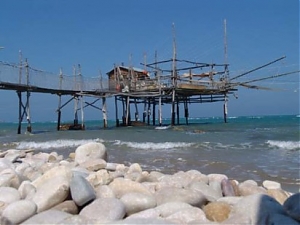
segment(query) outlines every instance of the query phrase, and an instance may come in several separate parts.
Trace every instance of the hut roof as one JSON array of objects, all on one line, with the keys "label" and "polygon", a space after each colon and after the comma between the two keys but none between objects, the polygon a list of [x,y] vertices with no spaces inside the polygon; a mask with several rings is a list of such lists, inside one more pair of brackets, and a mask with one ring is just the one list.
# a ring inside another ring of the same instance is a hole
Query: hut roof
[{"label": "hut roof", "polygon": [[[144,74],[149,76],[149,73],[143,69],[135,67],[120,66],[118,66],[119,68],[125,70],[129,71],[130,67],[131,68],[136,72],[140,73],[144,73]],[[113,69],[108,72],[107,73],[108,75],[114,72],[114,69]]]}]

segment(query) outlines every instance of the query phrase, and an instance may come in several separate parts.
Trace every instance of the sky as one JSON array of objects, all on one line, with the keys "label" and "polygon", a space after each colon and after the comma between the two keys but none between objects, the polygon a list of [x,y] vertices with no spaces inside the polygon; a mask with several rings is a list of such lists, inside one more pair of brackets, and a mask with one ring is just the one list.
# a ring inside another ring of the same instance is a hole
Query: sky
[{"label": "sky", "polygon": [[[99,77],[99,70],[104,75],[116,64],[132,65],[140,68],[146,54],[147,62],[153,62],[156,50],[160,61],[172,58],[172,40],[174,32],[171,25],[174,24],[178,58],[193,61],[212,63],[224,63],[224,19],[226,19],[227,49],[230,78],[286,55],[285,59],[271,66],[242,77],[241,81],[274,75],[286,72],[299,70],[299,0],[251,0],[246,1],[232,0],[125,0],[91,0],[87,1],[81,0],[1,0],[0,5],[0,47],[0,61],[19,63],[19,49],[32,67],[57,74],[62,67],[64,74],[72,74],[73,65],[81,64],[83,77]],[[266,81],[257,84],[277,89],[274,91],[256,90],[238,87],[237,98],[230,96],[228,107],[228,116],[281,115],[299,114],[299,73]],[[57,96],[46,94],[32,93],[30,100],[32,121],[56,121]],[[18,121],[18,99],[15,92],[0,90],[0,121]],[[190,117],[223,116],[222,102],[190,105]],[[100,111],[86,108],[85,119],[103,119]],[[112,98],[108,105],[108,117],[114,120],[114,106]],[[72,105],[63,114],[63,120],[72,119]],[[163,117],[170,117],[170,106],[166,106]]]}]

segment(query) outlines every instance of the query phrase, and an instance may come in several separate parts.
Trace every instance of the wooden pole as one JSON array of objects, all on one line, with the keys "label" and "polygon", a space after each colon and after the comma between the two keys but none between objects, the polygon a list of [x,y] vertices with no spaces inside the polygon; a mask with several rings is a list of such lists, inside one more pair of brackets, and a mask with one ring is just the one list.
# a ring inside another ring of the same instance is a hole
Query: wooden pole
[{"label": "wooden pole", "polygon": [[122,110],[123,108],[122,113],[122,125],[125,125],[126,123],[125,108],[125,100],[123,96],[122,98]]},{"label": "wooden pole", "polygon": [[[30,93],[31,92],[27,91],[26,100],[26,110],[25,108],[26,112],[27,126],[27,132],[32,132],[31,122],[30,113],[30,107],[29,103]],[[26,81],[28,87],[30,85],[29,78],[29,66],[27,60],[27,58],[25,61],[26,65],[25,63],[26,75]]]},{"label": "wooden pole", "polygon": [[[80,98],[80,106],[81,122],[81,129],[83,130],[85,129],[84,120],[84,113],[83,106],[84,98],[81,94]],[[83,79],[81,71],[81,66],[82,65],[78,64],[78,74],[79,80],[80,84],[79,82],[80,87],[78,88],[80,88],[80,92],[82,93],[84,87],[83,86]]]},{"label": "wooden pole", "polygon": [[[59,98],[58,103],[58,107],[57,114],[58,112],[57,127],[57,131],[61,130],[60,129],[61,121],[61,95],[59,92],[58,96]],[[59,88],[61,91],[62,87],[62,82],[63,76],[62,69],[60,69],[59,82]]]},{"label": "wooden pole", "polygon": [[115,98],[115,113],[116,123],[116,127],[119,127],[118,110],[117,97],[116,95]]},{"label": "wooden pole", "polygon": [[223,114],[224,112],[224,122],[227,123],[227,113],[228,115],[227,103],[228,101],[227,94],[225,94],[224,97]]},{"label": "wooden pole", "polygon": [[106,98],[104,97],[102,97],[102,106],[103,120],[103,127],[106,128],[107,128],[107,121],[106,106]]},{"label": "wooden pole", "polygon": [[150,121],[151,109],[151,105],[150,98],[148,98],[148,104],[147,117],[147,124],[150,125]]},{"label": "wooden pole", "polygon": [[139,115],[137,103],[136,98],[134,99],[135,109],[135,121],[138,121],[139,119]]},{"label": "wooden pole", "polygon": [[130,111],[129,113],[130,105],[130,98],[131,97],[127,96],[126,109],[126,126],[130,125],[129,124],[129,117]]},{"label": "wooden pole", "polygon": [[189,118],[188,106],[187,97],[184,102],[184,114],[186,121],[186,125],[188,125],[188,116]]},{"label": "wooden pole", "polygon": [[175,32],[175,27],[173,22],[173,57],[172,62],[173,60],[172,71],[172,99],[171,116],[171,125],[175,125],[175,95],[176,83],[176,49]]},{"label": "wooden pole", "polygon": [[152,123],[154,127],[155,125],[155,114],[156,102],[154,97],[153,100],[153,107],[152,112],[153,110],[152,119]]},{"label": "wooden pole", "polygon": [[144,103],[144,107],[143,116],[143,122],[144,124],[146,120],[147,110],[147,103],[145,99]]},{"label": "wooden pole", "polygon": [[159,90],[159,106],[158,110],[159,122],[159,126],[162,126],[162,106],[161,102],[162,98],[161,86],[160,79],[160,74],[158,74],[158,78]]},{"label": "wooden pole", "polygon": [[176,111],[177,115],[177,125],[181,124],[180,123],[179,120],[180,122],[180,117],[179,113],[180,115],[179,104],[179,100],[177,96],[176,103],[177,107]]},{"label": "wooden pole", "polygon": [[19,116],[18,123],[19,121],[18,126],[17,134],[21,134],[21,130],[22,118],[22,92],[18,91],[17,90],[17,94],[19,99]]}]

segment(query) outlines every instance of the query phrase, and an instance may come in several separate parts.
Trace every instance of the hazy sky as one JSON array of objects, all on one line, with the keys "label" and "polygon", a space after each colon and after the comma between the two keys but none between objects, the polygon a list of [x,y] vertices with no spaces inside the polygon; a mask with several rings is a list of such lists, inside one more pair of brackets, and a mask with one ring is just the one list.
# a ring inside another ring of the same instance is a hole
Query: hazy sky
[{"label": "hazy sky", "polygon": [[[242,80],[274,75],[288,71],[299,70],[299,0],[251,0],[246,1],[232,0],[109,0],[50,0],[0,0],[0,46],[4,47],[0,52],[0,61],[17,63],[19,58],[18,53],[22,49],[23,57],[28,58],[29,64],[33,67],[58,74],[61,67],[66,74],[72,74],[72,66],[81,63],[83,76],[94,77],[99,75],[99,70],[104,74],[113,68],[113,64],[129,64],[129,56],[132,55],[131,63],[138,68],[144,60],[143,55],[146,54],[149,62],[154,60],[154,52],[157,51],[159,60],[170,59],[172,55],[172,22],[175,26],[178,58],[202,62],[224,63],[224,34],[223,20],[227,19],[228,61],[230,65],[229,70],[232,77],[286,55],[285,59],[262,70],[245,76]],[[299,114],[299,73],[290,76],[259,83],[261,85],[278,88],[282,91],[265,91],[248,89],[240,87],[238,93],[238,100],[231,96],[229,100],[229,116],[281,114]],[[31,112],[33,121],[56,120],[57,97],[49,94],[33,94],[31,96]],[[18,100],[15,91],[0,91],[0,120],[9,121],[18,121]],[[211,116],[222,116],[222,102],[211,104],[198,104],[190,107],[192,117]],[[101,113],[93,109],[86,109],[86,119],[102,119]],[[110,100],[108,112],[110,118],[114,119],[114,106]],[[63,111],[64,120],[72,119],[72,115]],[[164,113],[164,117],[170,117],[169,105]]]}]

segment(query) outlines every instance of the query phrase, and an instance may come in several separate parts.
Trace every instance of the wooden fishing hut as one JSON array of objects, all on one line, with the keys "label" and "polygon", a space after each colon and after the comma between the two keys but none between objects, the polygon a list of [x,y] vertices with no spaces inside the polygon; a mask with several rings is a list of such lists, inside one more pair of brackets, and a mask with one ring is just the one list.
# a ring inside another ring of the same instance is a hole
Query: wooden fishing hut
[{"label": "wooden fishing hut", "polygon": [[[152,117],[152,123],[154,126],[158,119],[158,125],[162,125],[162,105],[171,104],[171,125],[178,125],[180,120],[180,104],[183,105],[184,115],[187,125],[188,123],[189,111],[188,104],[224,101],[224,120],[226,123],[227,109],[227,99],[228,95],[233,93],[236,89],[226,86],[226,82],[228,77],[228,64],[216,64],[202,63],[176,59],[162,61],[148,64],[141,64],[149,70],[134,67],[116,66],[107,73],[111,90],[116,90],[115,100],[116,116],[117,126],[121,125],[125,126],[134,125],[149,125]],[[122,110],[122,123],[119,122],[118,113],[118,102],[121,102]],[[143,103],[143,116],[141,121],[139,118],[138,105]],[[132,120],[131,106],[133,104],[135,109],[134,118]],[[158,107],[158,116],[156,119],[156,107]]]}]

